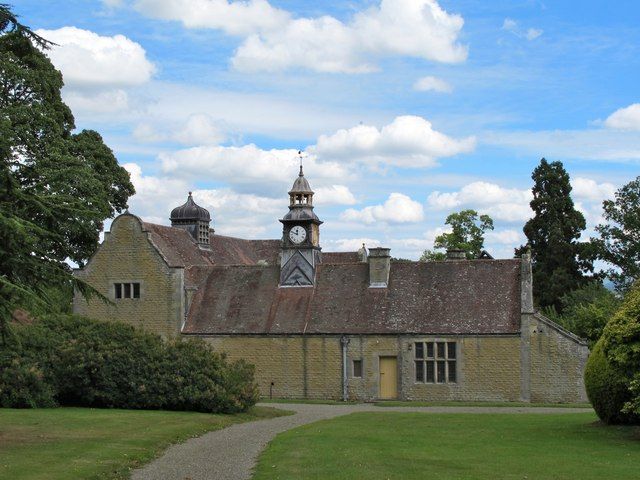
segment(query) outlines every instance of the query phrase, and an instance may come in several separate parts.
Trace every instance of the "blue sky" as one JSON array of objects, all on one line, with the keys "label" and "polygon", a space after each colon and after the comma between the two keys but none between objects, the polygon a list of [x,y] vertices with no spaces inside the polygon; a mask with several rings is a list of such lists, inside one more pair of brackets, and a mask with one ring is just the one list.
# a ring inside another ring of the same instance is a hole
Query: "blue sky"
[{"label": "blue sky", "polygon": [[325,250],[353,249],[363,242],[391,247],[393,255],[416,259],[442,230],[447,214],[469,207],[494,217],[496,228],[487,238],[487,249],[497,257],[509,257],[524,240],[521,229],[529,216],[530,174],[542,157],[562,161],[571,175],[575,201],[588,220],[587,238],[600,219],[602,201],[640,172],[640,29],[640,3],[632,1],[511,1],[401,0],[334,2],[190,0],[20,1],[13,4],[22,21],[58,44],[49,54],[65,77],[64,98],[73,109],[78,127],[97,129],[132,175],[138,194],[129,201],[132,211],[151,221],[167,223],[170,209],[184,200],[187,190],[194,190],[196,201],[211,209],[216,232],[252,238],[278,238],[287,204],[286,193],[297,172],[295,150],[304,150],[305,172],[316,192],[316,212],[325,221],[320,239]]}]

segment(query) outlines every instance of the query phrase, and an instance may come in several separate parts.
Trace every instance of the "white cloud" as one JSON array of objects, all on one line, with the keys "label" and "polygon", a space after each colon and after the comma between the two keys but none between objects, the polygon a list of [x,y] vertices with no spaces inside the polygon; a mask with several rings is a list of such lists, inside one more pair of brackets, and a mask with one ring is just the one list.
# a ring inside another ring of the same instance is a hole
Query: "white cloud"
[{"label": "white cloud", "polygon": [[528,152],[534,155],[567,159],[623,161],[640,159],[640,135],[634,132],[605,129],[588,129],[584,130],[523,131],[483,132],[481,142],[485,144],[516,148],[520,154]]},{"label": "white cloud", "polygon": [[607,127],[615,129],[636,131],[640,131],[640,103],[635,103],[626,107],[618,109],[607,118],[604,123]]},{"label": "white cloud", "polygon": [[[211,146],[200,146],[159,155],[164,174],[187,176],[193,178],[207,177],[221,179],[232,185],[250,187],[261,191],[280,192],[291,185],[298,172],[299,159],[296,150],[286,149],[263,150],[252,144],[239,147]],[[307,156],[304,161],[305,175],[311,180],[312,188],[335,184],[335,180],[345,180],[349,178],[348,170],[336,162],[320,162],[313,156]]]},{"label": "white cloud", "polygon": [[508,229],[501,230],[487,231],[484,235],[487,244],[490,245],[494,244],[515,246],[516,245],[526,243],[526,238],[522,230]]},{"label": "white cloud", "polygon": [[180,21],[188,28],[206,28],[219,29],[227,34],[245,37],[232,59],[232,66],[243,71],[274,71],[295,67],[302,67],[322,72],[362,73],[377,70],[376,59],[385,56],[410,56],[438,62],[455,63],[465,61],[468,49],[457,41],[464,22],[461,16],[447,13],[435,0],[382,0],[379,4],[358,12],[346,23],[328,15],[310,18],[293,18],[289,12],[273,7],[265,0],[251,0],[240,2],[230,2],[226,0],[138,0],[135,5],[139,11],[152,17]]},{"label": "white cloud", "polygon": [[446,210],[450,211],[464,207],[475,209],[481,213],[487,213],[495,220],[503,220],[508,222],[525,221],[531,217],[532,213],[529,206],[532,196],[531,189],[524,190],[504,188],[496,184],[479,181],[466,185],[456,192],[443,193],[436,191],[430,194],[427,200],[428,206],[437,210]]},{"label": "white cloud", "polygon": [[543,30],[535,28],[530,28],[523,30],[519,25],[517,21],[510,18],[505,18],[503,22],[502,29],[511,33],[520,38],[525,38],[530,41],[531,41],[539,37],[543,34]]},{"label": "white cloud", "polygon": [[543,31],[544,30],[533,28],[529,28],[526,32],[525,37],[530,41],[535,39],[542,35]]},{"label": "white cloud", "polygon": [[405,167],[430,167],[436,165],[436,159],[472,151],[475,147],[475,137],[470,137],[458,140],[447,136],[433,129],[430,122],[421,117],[413,116],[399,116],[391,123],[379,129],[373,126],[361,125],[347,129],[342,129],[331,135],[323,135],[318,138],[317,145],[308,150],[324,158],[331,159],[356,160]]},{"label": "white cloud", "polygon": [[571,180],[572,192],[572,196],[577,199],[592,201],[601,202],[605,199],[613,199],[615,193],[617,189],[615,185],[609,182],[597,183],[595,180],[582,177],[576,177]]},{"label": "white cloud", "polygon": [[46,52],[55,66],[62,71],[65,83],[68,87],[119,88],[140,85],[149,81],[155,71],[155,67],[146,57],[146,53],[142,46],[122,35],[108,36],[101,36],[93,32],[73,27],[65,27],[55,30],[37,30],[36,33],[57,44]]},{"label": "white cloud", "polygon": [[216,145],[224,141],[226,137],[221,125],[206,114],[195,114],[190,116],[181,125],[169,124],[164,123],[164,129],[155,126],[149,123],[142,123],[136,126],[133,131],[133,137],[142,142],[152,143],[156,142],[175,141],[184,145]]},{"label": "white cloud", "polygon": [[135,163],[127,163],[122,166],[129,172],[131,180],[137,193],[129,199],[129,208],[131,212],[144,218],[148,221],[157,220],[159,217],[165,219],[161,223],[167,223],[172,208],[181,204],[185,201],[187,192],[189,188],[188,183],[183,180],[175,178],[149,176],[143,174],[142,167]]},{"label": "white cloud", "polygon": [[358,238],[344,238],[333,240],[326,240],[326,251],[338,251],[343,252],[347,251],[349,252],[358,251],[365,243],[366,248],[377,247],[381,247],[381,242],[377,239],[362,237]]},{"label": "white cloud", "polygon": [[443,93],[450,93],[454,90],[451,85],[445,81],[436,77],[431,76],[427,76],[419,79],[415,82],[413,86],[414,90],[421,91],[433,91]]},{"label": "white cloud", "polygon": [[424,218],[424,213],[423,206],[406,195],[399,193],[391,193],[384,204],[366,207],[361,210],[349,209],[342,213],[340,219],[344,221],[349,221],[367,224],[372,224],[382,222],[392,224],[421,222]]},{"label": "white cloud", "polygon": [[290,14],[283,10],[273,7],[265,0],[230,1],[225,0],[136,0],[135,5],[136,9],[144,14],[154,18],[180,21],[186,28],[208,28],[221,30],[227,34],[244,36],[263,31],[271,31],[284,29],[291,20]]},{"label": "white cloud", "polygon": [[358,203],[353,194],[347,186],[343,185],[329,185],[331,186],[314,188],[314,205],[353,205]]},{"label": "white cloud", "polygon": [[83,90],[72,90],[64,88],[63,93],[63,100],[67,103],[74,113],[82,113],[87,112],[105,114],[111,114],[126,111],[129,107],[129,97],[126,91],[119,89],[108,90],[99,92]]}]

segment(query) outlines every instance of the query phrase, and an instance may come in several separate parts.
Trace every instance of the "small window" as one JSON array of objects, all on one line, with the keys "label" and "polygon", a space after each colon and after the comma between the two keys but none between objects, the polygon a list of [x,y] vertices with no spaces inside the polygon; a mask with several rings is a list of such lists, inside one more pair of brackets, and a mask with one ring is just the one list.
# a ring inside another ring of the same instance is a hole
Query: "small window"
[{"label": "small window", "polygon": [[429,342],[425,345],[427,345],[427,358],[433,358],[434,356],[434,346],[433,342]]},{"label": "small window", "polygon": [[424,358],[424,344],[421,342],[416,342],[415,345],[415,358]]},{"label": "small window", "polygon": [[140,298],[141,291],[140,290],[140,283],[114,283],[115,297],[117,299],[128,299],[133,298],[137,299]]},{"label": "small window", "polygon": [[362,360],[353,360],[353,377],[361,378],[362,376]]},{"label": "small window", "polygon": [[443,342],[438,342],[437,345],[437,357],[440,358],[445,358],[445,343]]}]

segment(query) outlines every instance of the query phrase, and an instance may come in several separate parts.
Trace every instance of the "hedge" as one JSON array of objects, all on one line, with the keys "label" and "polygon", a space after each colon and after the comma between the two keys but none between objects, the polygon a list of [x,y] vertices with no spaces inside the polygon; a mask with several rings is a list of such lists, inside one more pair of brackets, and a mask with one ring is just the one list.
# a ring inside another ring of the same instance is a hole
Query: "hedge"
[{"label": "hedge", "polygon": [[143,409],[192,410],[201,412],[230,413],[244,411],[258,400],[258,391],[254,382],[253,367],[243,362],[228,362],[224,356],[215,352],[203,341],[199,339],[164,341],[157,335],[143,332],[119,322],[101,322],[75,316],[56,315],[42,319],[31,325],[18,326],[0,354],[0,407],[47,407],[57,405]]}]

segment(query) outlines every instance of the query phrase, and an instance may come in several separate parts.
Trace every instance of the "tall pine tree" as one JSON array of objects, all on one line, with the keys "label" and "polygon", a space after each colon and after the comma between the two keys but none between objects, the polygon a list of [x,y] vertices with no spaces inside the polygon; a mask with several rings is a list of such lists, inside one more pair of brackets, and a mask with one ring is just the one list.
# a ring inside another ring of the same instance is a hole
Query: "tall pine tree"
[{"label": "tall pine tree", "polygon": [[584,272],[593,270],[592,261],[588,258],[586,246],[577,241],[586,226],[585,218],[575,207],[570,195],[572,189],[569,176],[561,162],[548,162],[543,158],[532,174],[534,185],[532,189],[534,199],[529,203],[535,215],[524,225],[524,232],[528,240],[528,246],[523,246],[516,250],[516,255],[520,255],[530,248],[533,262],[533,279],[534,299],[539,307],[554,307],[560,312],[562,308],[561,297],[584,284],[585,279]]}]

